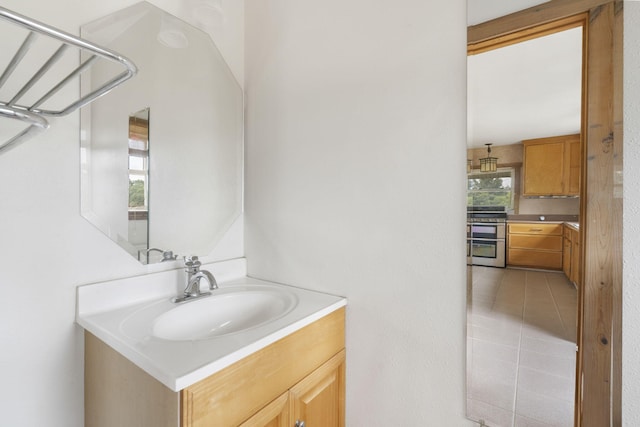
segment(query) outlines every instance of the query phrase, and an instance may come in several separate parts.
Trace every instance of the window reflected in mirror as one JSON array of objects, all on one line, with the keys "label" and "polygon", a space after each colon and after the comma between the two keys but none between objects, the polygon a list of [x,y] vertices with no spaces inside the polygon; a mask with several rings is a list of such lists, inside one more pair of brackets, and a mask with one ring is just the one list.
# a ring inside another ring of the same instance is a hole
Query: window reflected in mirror
[{"label": "window reflected in mirror", "polygon": [[140,260],[148,264],[148,238],[149,188],[149,114],[149,107],[129,116],[128,133],[128,180],[129,196],[128,200],[129,242],[137,248]]}]

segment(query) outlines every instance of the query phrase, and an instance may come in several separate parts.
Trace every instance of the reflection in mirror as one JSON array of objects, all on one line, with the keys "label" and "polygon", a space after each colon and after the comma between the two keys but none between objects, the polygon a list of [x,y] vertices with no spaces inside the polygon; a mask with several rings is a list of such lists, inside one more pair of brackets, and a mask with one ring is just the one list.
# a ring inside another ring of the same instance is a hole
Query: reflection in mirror
[{"label": "reflection in mirror", "polygon": [[[129,203],[128,207],[129,231],[129,242],[138,249],[138,259],[141,260],[141,256],[148,257],[148,245],[149,167],[149,109],[147,108],[129,116],[129,123],[128,141],[129,149],[128,153],[129,181]],[[148,264],[148,259],[143,260]]]},{"label": "reflection in mirror", "polygon": [[[483,425],[509,427],[521,425],[552,426],[572,426],[574,417],[576,344],[577,288],[562,271],[545,270],[541,267],[528,269],[510,267],[510,262],[526,256],[526,265],[533,265],[535,256],[552,256],[562,264],[566,241],[561,220],[554,225],[548,222],[549,214],[571,216],[579,212],[579,200],[568,198],[531,199],[522,196],[523,154],[522,140],[581,132],[582,28],[576,27],[557,33],[468,57],[468,174],[467,277],[467,417]],[[518,219],[528,223],[540,221],[546,216],[548,225],[555,228],[552,236],[524,236],[508,232]],[[478,159],[487,156],[486,142],[495,144],[491,154],[498,158],[497,172],[481,172]]]},{"label": "reflection in mirror", "polygon": [[[122,53],[136,63],[139,69],[137,77],[81,111],[81,209],[84,217],[142,263],[156,263],[191,254],[208,255],[240,214],[242,206],[243,128],[243,97],[242,90],[208,34],[146,2],[141,2],[81,27],[82,37]],[[109,74],[108,68],[95,66],[81,84],[81,90],[88,93]]]}]

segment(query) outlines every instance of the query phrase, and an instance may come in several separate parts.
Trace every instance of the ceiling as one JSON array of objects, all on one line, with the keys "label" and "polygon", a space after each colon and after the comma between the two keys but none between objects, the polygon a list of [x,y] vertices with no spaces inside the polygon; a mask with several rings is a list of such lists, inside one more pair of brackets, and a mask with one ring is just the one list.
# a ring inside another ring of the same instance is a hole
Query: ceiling
[{"label": "ceiling", "polygon": [[[582,28],[573,29],[468,57],[468,143],[470,147],[481,147],[488,142],[497,145],[513,144],[527,139],[576,133],[580,132],[582,53]],[[477,16],[472,20],[473,3],[469,0],[469,22],[487,20]]]}]

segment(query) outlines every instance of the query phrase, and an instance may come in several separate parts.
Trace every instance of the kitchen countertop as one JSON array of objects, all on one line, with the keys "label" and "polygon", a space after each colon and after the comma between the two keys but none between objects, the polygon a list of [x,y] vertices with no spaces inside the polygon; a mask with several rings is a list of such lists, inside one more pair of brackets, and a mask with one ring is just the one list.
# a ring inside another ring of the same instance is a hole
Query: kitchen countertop
[{"label": "kitchen countertop", "polygon": [[580,229],[580,224],[577,222],[565,222],[564,224],[572,228],[577,231],[581,230]]},{"label": "kitchen countertop", "polygon": [[[506,217],[508,221],[513,222],[519,221],[520,222],[572,222],[579,223],[579,215],[549,214],[510,214]],[[544,216],[544,220],[539,219]]]},{"label": "kitchen countertop", "polygon": [[78,287],[77,323],[173,391],[179,391],[215,373],[253,353],[335,311],[346,305],[346,299],[342,297],[269,282],[248,277],[236,277],[232,274],[218,275],[214,268],[202,266],[218,277],[220,290],[235,286],[262,285],[281,287],[298,301],[293,309],[281,317],[264,324],[239,332],[213,338],[177,341],[165,340],[153,336],[135,337],[124,330],[123,323],[131,316],[154,305],[167,304],[169,299],[176,294],[173,282],[182,275],[173,271]]}]

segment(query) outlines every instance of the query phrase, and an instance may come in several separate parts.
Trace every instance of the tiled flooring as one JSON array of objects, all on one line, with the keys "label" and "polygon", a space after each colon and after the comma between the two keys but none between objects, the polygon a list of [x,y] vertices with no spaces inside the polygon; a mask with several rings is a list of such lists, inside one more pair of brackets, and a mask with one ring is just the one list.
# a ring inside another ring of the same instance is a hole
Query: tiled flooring
[{"label": "tiled flooring", "polygon": [[467,413],[470,418],[484,421],[485,425],[493,427],[572,427],[573,423],[577,291],[562,273],[493,268],[473,266],[471,274],[472,280],[468,283],[467,394]]}]

